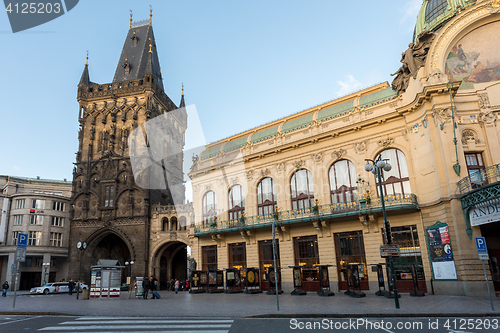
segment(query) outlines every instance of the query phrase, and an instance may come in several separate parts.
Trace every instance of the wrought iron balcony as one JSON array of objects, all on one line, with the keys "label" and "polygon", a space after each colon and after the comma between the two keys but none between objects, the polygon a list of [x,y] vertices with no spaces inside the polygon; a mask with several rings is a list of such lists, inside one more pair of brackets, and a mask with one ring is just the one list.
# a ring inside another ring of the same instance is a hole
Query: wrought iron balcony
[{"label": "wrought iron balcony", "polygon": [[[354,202],[339,203],[323,205],[315,206],[311,208],[298,210],[280,211],[277,215],[278,219],[276,221],[278,225],[336,218],[341,217],[368,214],[382,211],[380,198],[372,198],[369,203],[365,198]],[[245,217],[244,219],[212,222],[208,224],[198,225],[194,226],[194,235],[199,236],[209,234],[228,232],[270,226],[275,218],[274,214],[269,215],[260,215]],[[387,211],[408,209],[413,210],[418,210],[417,198],[414,194],[402,195],[398,194],[396,195],[390,195],[385,197],[385,205]]]},{"label": "wrought iron balcony", "polygon": [[461,195],[462,195],[485,186],[500,181],[500,164],[499,164],[480,170],[479,170],[470,176],[464,178],[457,182]]}]

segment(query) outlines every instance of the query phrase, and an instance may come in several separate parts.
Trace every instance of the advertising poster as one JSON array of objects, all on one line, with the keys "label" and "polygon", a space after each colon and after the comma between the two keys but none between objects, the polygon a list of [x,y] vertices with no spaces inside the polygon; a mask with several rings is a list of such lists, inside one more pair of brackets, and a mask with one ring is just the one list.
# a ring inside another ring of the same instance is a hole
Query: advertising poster
[{"label": "advertising poster", "polygon": [[434,280],[457,280],[457,275],[453,255],[448,226],[444,224],[437,224],[426,229],[427,238],[429,247],[430,258],[434,277]]}]

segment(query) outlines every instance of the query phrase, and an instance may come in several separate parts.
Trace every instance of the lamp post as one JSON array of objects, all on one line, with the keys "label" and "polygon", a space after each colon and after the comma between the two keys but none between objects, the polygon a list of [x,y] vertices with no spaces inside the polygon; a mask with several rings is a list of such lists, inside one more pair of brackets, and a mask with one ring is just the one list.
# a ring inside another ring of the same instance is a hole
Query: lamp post
[{"label": "lamp post", "polygon": [[81,284],[81,279],[82,261],[82,257],[83,251],[87,248],[87,244],[82,238],[77,244],[77,249],[80,250],[80,258],[79,277],[77,289],[77,301],[79,298],[79,296]]},{"label": "lamp post", "polygon": [[[365,169],[367,172],[371,172],[375,174],[377,178],[379,185],[379,189],[382,209],[384,221],[384,225],[385,237],[386,244],[392,244],[392,239],[389,221],[387,219],[382,182],[382,171],[389,171],[393,168],[387,161],[389,159],[382,159],[380,155],[376,161],[369,159],[365,159],[365,161],[369,162],[365,165]],[[397,289],[396,281],[392,255],[389,259],[391,279],[392,281],[396,308],[399,309],[400,308]]]},{"label": "lamp post", "polygon": [[131,295],[132,288],[131,281],[131,268],[134,263],[134,261],[132,260],[129,262],[125,262],[125,266],[128,267],[129,271],[128,277],[129,291],[129,295],[128,299],[130,299]]}]

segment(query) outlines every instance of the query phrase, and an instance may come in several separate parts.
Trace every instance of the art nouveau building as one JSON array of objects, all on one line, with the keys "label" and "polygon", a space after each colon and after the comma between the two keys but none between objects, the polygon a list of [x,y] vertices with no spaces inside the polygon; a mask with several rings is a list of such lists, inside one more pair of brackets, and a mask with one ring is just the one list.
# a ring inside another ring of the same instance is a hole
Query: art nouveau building
[{"label": "art nouveau building", "polygon": [[330,265],[330,279],[335,289],[346,290],[345,264],[358,264],[362,290],[377,291],[377,275],[371,266],[385,261],[380,255],[379,246],[384,243],[381,201],[375,176],[365,170],[366,159],[386,159],[393,167],[383,174],[384,197],[394,242],[400,245],[402,255],[395,260],[398,289],[404,292],[411,288],[411,264],[415,265],[420,288],[425,292],[461,295],[485,295],[486,291],[481,262],[477,257],[473,236],[485,235],[490,253],[489,271],[494,281],[496,292],[500,292],[497,260],[500,256],[500,125],[500,48],[497,42],[500,29],[499,1],[425,0],[418,18],[413,43],[403,56],[401,67],[392,87],[387,83],[379,84],[208,145],[206,150],[200,154],[190,174],[193,183],[195,224],[191,229],[193,255],[200,269],[260,267],[264,288],[266,277],[262,270],[272,265],[270,246],[272,221],[276,215],[280,267],[285,291],[293,290],[291,266],[303,266],[303,285],[308,290],[319,290],[317,264]]}]

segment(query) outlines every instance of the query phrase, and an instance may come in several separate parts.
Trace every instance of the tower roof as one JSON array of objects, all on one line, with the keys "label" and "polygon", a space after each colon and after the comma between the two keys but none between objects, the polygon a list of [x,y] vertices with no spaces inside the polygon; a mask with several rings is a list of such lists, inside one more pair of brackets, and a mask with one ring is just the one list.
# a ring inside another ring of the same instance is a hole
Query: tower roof
[{"label": "tower roof", "polygon": [[163,85],[161,75],[161,71],[152,27],[151,23],[139,26],[131,26],[128,32],[112,82],[118,82],[143,78],[145,74],[149,74],[156,78],[156,83],[163,89]]},{"label": "tower roof", "polygon": [[185,107],[184,93],[184,89],[182,84],[182,94],[180,104],[179,103],[179,108],[181,108]]},{"label": "tower roof", "polygon": [[80,80],[79,85],[90,85],[90,81],[88,67],[88,63],[86,63]]}]

